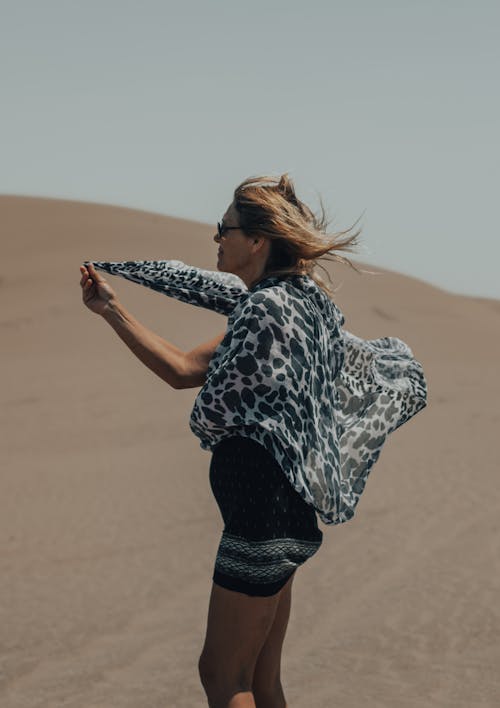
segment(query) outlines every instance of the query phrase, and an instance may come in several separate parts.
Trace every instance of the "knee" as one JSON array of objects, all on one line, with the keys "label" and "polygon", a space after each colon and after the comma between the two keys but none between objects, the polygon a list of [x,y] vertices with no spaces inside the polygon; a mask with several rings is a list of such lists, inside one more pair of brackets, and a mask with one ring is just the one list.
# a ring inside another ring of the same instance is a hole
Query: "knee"
[{"label": "knee", "polygon": [[229,695],[240,692],[252,691],[252,679],[253,669],[240,664],[232,667],[225,662],[215,657],[206,654],[202,654],[199,659],[198,664],[198,670],[201,682],[209,698],[212,696]]},{"label": "knee", "polygon": [[200,678],[202,684],[205,688],[210,684],[214,683],[216,674],[215,667],[211,661],[210,658],[203,654],[199,657],[198,666],[198,670]]}]

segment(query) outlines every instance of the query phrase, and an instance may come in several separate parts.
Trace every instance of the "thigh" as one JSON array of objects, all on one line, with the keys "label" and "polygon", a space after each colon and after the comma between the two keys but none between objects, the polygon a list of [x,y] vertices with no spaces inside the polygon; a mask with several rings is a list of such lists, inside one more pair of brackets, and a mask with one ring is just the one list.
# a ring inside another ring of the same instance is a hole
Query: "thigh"
[{"label": "thigh", "polygon": [[206,634],[200,661],[208,671],[216,673],[223,671],[225,675],[251,682],[256,661],[273,624],[280,599],[280,593],[270,596],[251,596],[224,588],[213,583],[210,596]]},{"label": "thigh", "polygon": [[252,687],[255,692],[270,692],[279,684],[281,671],[281,654],[290,614],[292,585],[295,575],[293,575],[286,584],[280,594],[280,598],[274,620],[265,642],[260,652],[255,666]]}]

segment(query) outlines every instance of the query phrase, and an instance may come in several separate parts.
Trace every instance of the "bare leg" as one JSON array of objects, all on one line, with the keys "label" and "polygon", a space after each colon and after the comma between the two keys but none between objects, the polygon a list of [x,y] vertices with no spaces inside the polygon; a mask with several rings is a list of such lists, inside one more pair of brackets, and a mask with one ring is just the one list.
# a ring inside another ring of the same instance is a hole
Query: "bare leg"
[{"label": "bare leg", "polygon": [[[256,708],[252,687],[252,683],[257,660],[273,625],[283,589],[271,597],[250,596],[223,588],[213,583],[209,605],[206,638],[199,662],[200,677],[207,696],[210,708]],[[281,708],[279,703],[275,708]]]},{"label": "bare leg", "polygon": [[281,683],[281,653],[290,615],[291,601],[291,593],[294,574],[283,588],[280,594],[280,599],[273,624],[264,644],[258,656],[254,672],[252,687],[256,708],[288,708]]}]

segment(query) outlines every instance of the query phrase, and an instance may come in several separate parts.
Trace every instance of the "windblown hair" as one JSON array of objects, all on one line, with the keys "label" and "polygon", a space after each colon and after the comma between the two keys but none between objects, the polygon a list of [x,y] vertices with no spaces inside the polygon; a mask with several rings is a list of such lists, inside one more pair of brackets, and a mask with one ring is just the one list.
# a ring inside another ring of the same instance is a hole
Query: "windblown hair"
[{"label": "windblown hair", "polygon": [[239,215],[239,223],[244,234],[249,237],[264,236],[271,241],[270,254],[262,278],[272,275],[286,276],[296,274],[307,274],[330,296],[335,293],[315,271],[316,266],[323,268],[332,282],[327,270],[317,262],[320,258],[347,263],[359,273],[365,271],[360,271],[350,260],[338,254],[339,251],[353,251],[353,247],[359,244],[360,228],[349,235],[357,221],[347,230],[328,234],[327,229],[329,222],[320,196],[321,216],[316,216],[307,205],[297,198],[292,180],[286,172],[279,177],[265,175],[247,178],[235,189],[233,197],[235,207]]}]

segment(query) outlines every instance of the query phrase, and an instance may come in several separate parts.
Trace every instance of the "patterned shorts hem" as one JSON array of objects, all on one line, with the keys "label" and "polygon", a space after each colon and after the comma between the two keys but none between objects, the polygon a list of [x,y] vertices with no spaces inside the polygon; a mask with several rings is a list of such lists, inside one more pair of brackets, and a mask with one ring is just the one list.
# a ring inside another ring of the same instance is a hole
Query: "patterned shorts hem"
[{"label": "patterned shorts hem", "polygon": [[299,566],[316,553],[322,542],[290,538],[279,538],[263,540],[250,540],[224,531],[217,552],[213,580],[226,588],[252,595],[272,595],[279,591]]},{"label": "patterned shorts hem", "polygon": [[276,594],[281,590],[295,572],[296,567],[287,576],[280,580],[272,583],[253,583],[247,582],[239,578],[227,575],[215,569],[213,575],[213,582],[217,585],[226,589],[251,596],[255,596],[268,597]]}]

